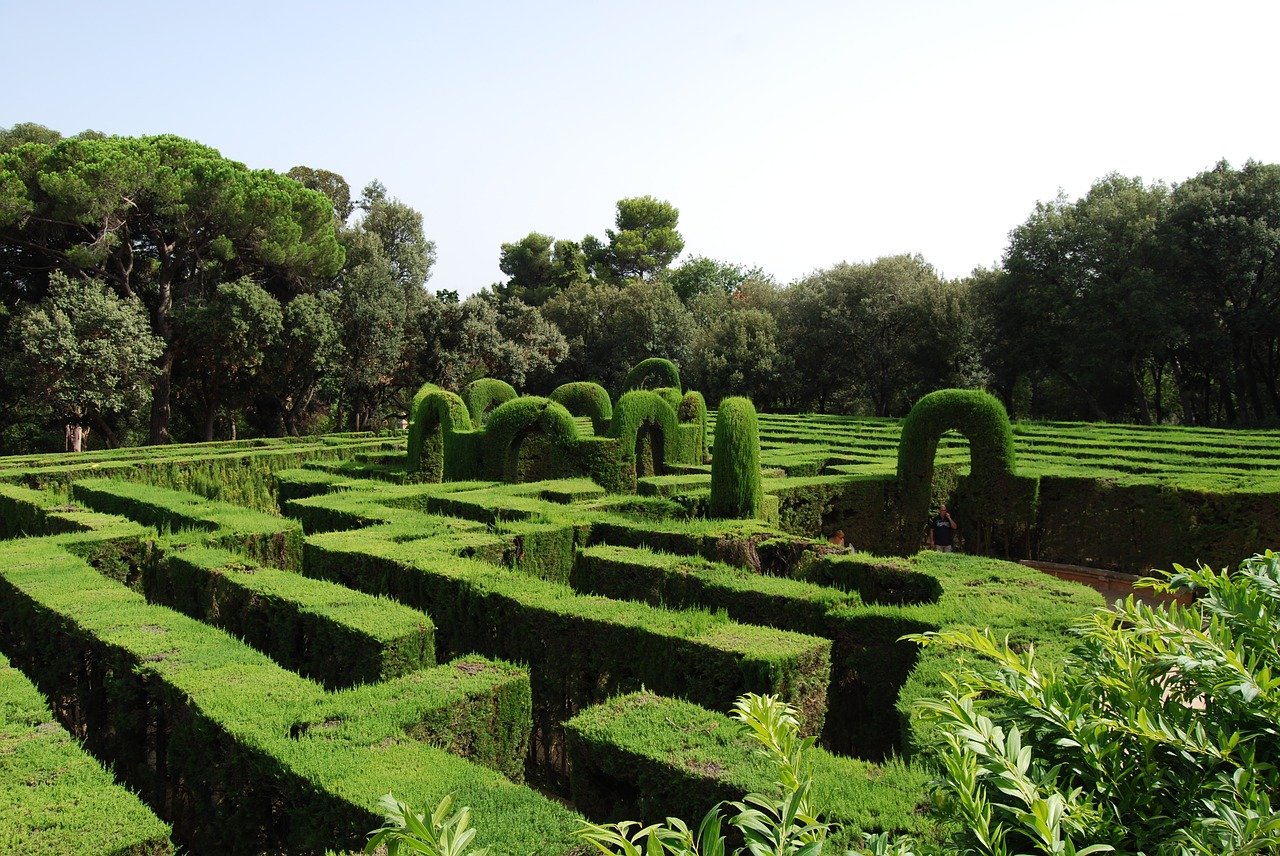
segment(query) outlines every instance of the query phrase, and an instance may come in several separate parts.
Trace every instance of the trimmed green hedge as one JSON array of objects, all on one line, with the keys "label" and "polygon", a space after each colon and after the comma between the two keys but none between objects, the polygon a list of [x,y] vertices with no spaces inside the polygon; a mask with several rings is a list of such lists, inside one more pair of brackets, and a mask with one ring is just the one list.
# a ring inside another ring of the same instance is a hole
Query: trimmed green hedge
[{"label": "trimmed green hedge", "polygon": [[620,443],[620,453],[625,460],[634,460],[634,477],[662,474],[669,462],[676,462],[679,422],[674,408],[657,393],[645,390],[634,390],[623,394],[615,407],[609,435]]},{"label": "trimmed green hedge", "polygon": [[483,449],[484,476],[495,480],[510,482],[538,481],[578,474],[573,452],[578,436],[577,425],[569,411],[561,405],[547,398],[526,396],[507,401],[491,413],[484,432]]},{"label": "trimmed green hedge", "polygon": [[624,392],[646,388],[647,381],[656,377],[655,387],[670,387],[678,390],[682,388],[679,370],[673,361],[662,358],[653,357],[641,361],[629,370],[624,381],[623,388]]},{"label": "trimmed green hedge", "polygon": [[475,473],[475,468],[467,465],[475,451],[474,442],[470,440],[473,428],[467,405],[458,395],[431,384],[425,384],[414,396],[411,407],[406,468],[410,476],[433,482],[466,478]]},{"label": "trimmed green hedge", "polygon": [[778,693],[805,711],[809,726],[820,729],[825,710],[830,643],[810,636],[740,624],[710,613],[666,611],[638,604],[580,595],[565,586],[455,555],[446,542],[433,551],[431,542],[399,544],[377,538],[377,530],[315,534],[306,541],[306,572],[367,592],[388,595],[431,614],[437,623],[437,651],[442,655],[474,650],[488,655],[529,661],[534,692],[535,734],[545,741],[534,759],[555,764],[564,762],[551,756],[562,721],[579,708],[643,685],[667,694],[681,694],[710,707],[726,709],[745,691]]},{"label": "trimmed green hedge", "polygon": [[[682,397],[677,410],[677,417],[682,426],[689,425],[696,425],[696,449],[683,450],[679,456],[681,461],[691,461],[695,463],[704,463],[708,456],[707,432],[708,412],[704,396],[698,391],[689,391]],[[682,437],[692,432],[682,432]]]},{"label": "trimmed green hedge", "polygon": [[81,856],[85,854],[114,854],[118,856],[162,856],[173,852],[169,827],[132,793],[115,783],[110,773],[89,756],[55,720],[46,701],[33,684],[0,653],[0,852],[30,856]]},{"label": "trimmed green hedge", "polygon": [[434,806],[447,792],[474,810],[481,837],[497,852],[561,856],[572,848],[573,815],[560,806],[490,770],[440,751],[429,742],[475,753],[473,758],[514,775],[522,769],[529,721],[529,684],[521,670],[473,657],[380,684],[329,694],[222,632],[162,607],[147,604],[140,595],[104,577],[61,549],[57,538],[0,543],[0,645],[49,692],[69,701],[71,718],[83,723],[89,749],[113,762],[116,772],[151,804],[164,805],[180,839],[191,851],[223,853],[318,852],[328,847],[357,848],[378,819],[377,803],[390,785],[412,805]]},{"label": "trimmed green hedge", "polygon": [[[772,793],[777,773],[756,742],[744,734],[743,726],[722,714],[682,701],[640,691],[589,708],[565,724],[571,763],[572,798],[579,809],[598,821],[637,819],[648,824],[676,815],[694,823],[720,800],[739,800],[749,792]],[[859,832],[895,831],[929,836],[935,829],[924,816],[926,786],[931,776],[927,771],[892,761],[882,765],[831,754],[819,748],[812,752],[813,799],[825,818],[844,825],[827,846],[860,844]]]},{"label": "trimmed green hedge", "polygon": [[591,419],[594,433],[598,436],[604,436],[608,431],[613,414],[612,401],[607,391],[600,384],[587,381],[566,383],[556,388],[549,396],[552,400],[562,405],[575,417],[587,417]]},{"label": "trimmed green hedge", "polygon": [[724,518],[756,518],[761,516],[763,505],[762,477],[760,466],[760,446],[755,408],[748,398],[728,397],[721,402],[715,427],[714,454],[712,462],[709,516]]},{"label": "trimmed green hedge", "polygon": [[86,453],[0,458],[0,482],[19,483],[28,487],[66,493],[71,483],[80,479],[105,477],[192,492],[214,500],[228,502],[270,513],[278,512],[273,475],[278,470],[296,468],[315,461],[347,461],[360,454],[398,450],[400,441],[366,435],[334,435],[325,437],[268,439],[222,443],[120,449]]},{"label": "trimmed green hedge", "polygon": [[334,584],[259,565],[228,551],[191,545],[170,538],[150,553],[142,574],[143,591],[150,602],[164,605],[235,634],[282,665],[333,689],[383,680],[434,665],[434,626],[429,617],[390,600],[369,596]]},{"label": "trimmed green hedge", "polygon": [[486,423],[490,412],[502,404],[516,398],[518,394],[509,383],[495,378],[480,378],[468,384],[465,388],[462,396],[465,402],[473,425],[482,428]]},{"label": "trimmed green hedge", "polygon": [[117,514],[164,531],[196,530],[210,533],[203,540],[208,545],[238,550],[253,559],[276,568],[295,571],[301,568],[302,526],[296,522],[227,503],[214,502],[192,494],[160,487],[102,479],[86,479],[72,484],[73,498],[91,508],[109,514]]}]

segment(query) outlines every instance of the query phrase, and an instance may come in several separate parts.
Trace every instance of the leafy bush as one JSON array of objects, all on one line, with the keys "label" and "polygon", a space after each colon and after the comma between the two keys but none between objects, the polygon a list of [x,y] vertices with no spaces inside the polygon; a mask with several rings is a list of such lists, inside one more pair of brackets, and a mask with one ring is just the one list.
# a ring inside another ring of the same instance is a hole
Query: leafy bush
[{"label": "leafy bush", "polygon": [[[781,797],[749,793],[741,802],[728,803],[737,811],[728,822],[742,834],[747,853],[757,856],[769,854],[795,854],[799,856],[816,856],[832,827],[819,820],[811,800],[812,777],[808,757],[816,738],[800,738],[797,712],[774,696],[746,694],[734,705],[733,717],[745,725],[761,744],[763,753],[776,765]],[[604,826],[584,821],[579,835],[603,853],[633,856],[723,856],[727,852],[720,804],[707,813],[695,831],[679,818],[667,818],[666,824],[654,824],[631,831],[640,825],[632,820]]]},{"label": "leafy bush", "polygon": [[[951,644],[991,659],[996,669],[975,669],[955,679],[953,690],[924,705],[942,724],[944,777],[937,789],[939,810],[959,829],[947,852],[983,854],[1083,854],[1106,852],[1181,855],[1276,852],[1280,845],[1280,812],[1273,808],[1272,795],[1280,791],[1280,588],[1280,556],[1269,552],[1245,561],[1235,573],[1178,567],[1166,580],[1147,583],[1162,592],[1193,591],[1200,599],[1190,606],[1149,607],[1130,598],[1111,611],[1097,611],[1083,628],[1080,652],[1060,669],[1042,668],[1033,649],[1021,653],[980,632],[936,633],[917,637],[926,644]],[[991,705],[985,713],[975,703],[981,698]]]},{"label": "leafy bush", "polygon": [[429,856],[486,856],[488,848],[467,850],[477,832],[470,825],[470,810],[467,806],[450,813],[452,795],[446,795],[429,818],[415,813],[405,804],[389,793],[381,799],[385,822],[383,826],[373,831],[365,849],[365,853],[372,853],[380,846],[385,846],[387,856],[397,856],[401,851]]}]

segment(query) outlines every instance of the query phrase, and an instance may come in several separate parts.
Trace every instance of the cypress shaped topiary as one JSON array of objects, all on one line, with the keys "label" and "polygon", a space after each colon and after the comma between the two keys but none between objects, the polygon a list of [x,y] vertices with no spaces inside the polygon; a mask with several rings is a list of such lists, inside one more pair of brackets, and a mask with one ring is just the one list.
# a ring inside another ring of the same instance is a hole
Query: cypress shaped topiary
[{"label": "cypress shaped topiary", "polygon": [[656,387],[670,387],[678,390],[682,389],[680,376],[678,368],[672,361],[662,358],[653,357],[643,360],[632,368],[628,373],[625,379],[623,388],[624,392],[644,388],[650,377],[656,375],[657,379]]},{"label": "cypress shaped topiary", "polygon": [[597,436],[603,436],[608,432],[613,413],[612,402],[608,393],[599,383],[587,381],[565,383],[557,388],[549,395],[550,399],[562,405],[574,416],[585,416],[591,419],[594,431]]},{"label": "cypress shaped topiary", "polygon": [[760,517],[763,504],[759,435],[756,411],[750,399],[730,396],[721,402],[716,422],[712,463],[709,515],[717,518],[752,519]]},{"label": "cypress shaped topiary", "polygon": [[494,378],[480,378],[469,383],[465,388],[462,396],[465,402],[474,426],[481,427],[485,424],[491,411],[500,405],[517,397],[517,391],[507,382]]}]

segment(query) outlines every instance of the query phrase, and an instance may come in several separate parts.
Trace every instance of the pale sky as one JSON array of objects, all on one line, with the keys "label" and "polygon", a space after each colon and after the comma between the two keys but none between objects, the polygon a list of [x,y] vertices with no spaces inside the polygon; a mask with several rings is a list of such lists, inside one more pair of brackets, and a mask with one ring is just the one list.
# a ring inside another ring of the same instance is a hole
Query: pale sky
[{"label": "pale sky", "polygon": [[611,228],[616,199],[649,194],[676,204],[688,254],[759,266],[785,283],[818,268],[903,252],[920,253],[948,277],[998,263],[1010,230],[1061,189],[1074,199],[1108,171],[1176,183],[1222,160],[1280,162],[1280,77],[1275,40],[1280,30],[1280,3],[1274,0],[1022,2],[550,2],[546,3],[42,2],[0,0],[0,127],[30,120],[71,134],[87,128],[123,135],[173,133],[197,140],[253,167],[281,170],[302,164],[342,173],[356,191],[374,177],[422,214],[439,256],[429,287],[471,293],[499,279],[498,246],[535,230],[573,240]]}]

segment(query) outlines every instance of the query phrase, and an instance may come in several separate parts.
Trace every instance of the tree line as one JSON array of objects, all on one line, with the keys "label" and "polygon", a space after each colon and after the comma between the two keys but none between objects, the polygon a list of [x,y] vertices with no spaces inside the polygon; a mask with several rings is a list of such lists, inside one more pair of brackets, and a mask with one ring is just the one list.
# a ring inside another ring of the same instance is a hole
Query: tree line
[{"label": "tree line", "polygon": [[674,359],[712,404],[729,395],[749,395],[762,409],[900,415],[922,394],[941,387],[982,387],[999,395],[1016,417],[1267,426],[1280,417],[1280,166],[1250,162],[1237,169],[1225,163],[1172,187],[1113,174],[1100,179],[1082,199],[1041,203],[1013,229],[1001,266],[948,280],[917,254],[838,264],[782,284],[760,269],[695,255],[677,263],[685,248],[676,206],[649,196],[618,201],[612,228],[576,240],[533,232],[498,248],[502,279],[468,298],[428,287],[436,254],[420,215],[375,180],[356,194],[337,173],[300,165],[283,174],[248,168],[199,143],[172,136],[122,138],[87,132],[69,137],[31,123],[0,130],[0,451],[15,451],[383,428],[400,423],[412,392],[427,380],[455,389],[480,376],[500,377],[523,391],[542,393],[567,380],[594,379],[615,390],[631,365],[650,355]]}]

